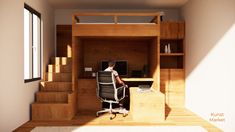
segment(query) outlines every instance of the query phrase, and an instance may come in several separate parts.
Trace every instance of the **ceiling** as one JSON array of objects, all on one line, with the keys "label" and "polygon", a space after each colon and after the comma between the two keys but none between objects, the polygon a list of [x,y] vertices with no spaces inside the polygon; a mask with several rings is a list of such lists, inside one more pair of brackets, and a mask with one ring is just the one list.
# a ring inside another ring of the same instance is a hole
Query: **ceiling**
[{"label": "ceiling", "polygon": [[178,8],[184,5],[188,0],[48,0],[51,5],[56,9],[147,9],[166,8]]}]

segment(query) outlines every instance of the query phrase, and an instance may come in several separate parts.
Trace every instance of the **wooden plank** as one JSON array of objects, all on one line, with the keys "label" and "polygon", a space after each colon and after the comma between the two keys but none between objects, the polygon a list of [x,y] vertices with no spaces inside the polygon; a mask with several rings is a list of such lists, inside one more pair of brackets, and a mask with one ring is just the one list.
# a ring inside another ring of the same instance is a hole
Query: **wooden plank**
[{"label": "wooden plank", "polygon": [[[148,66],[148,54],[149,46],[151,39],[149,38],[131,38],[127,37],[123,38],[107,38],[104,37],[100,38],[86,38],[82,39],[83,49],[84,55],[83,53],[84,59],[84,67],[90,67],[92,68],[92,72],[83,72],[84,77],[91,77],[92,73],[101,70],[101,62],[105,60],[107,61],[110,60],[124,60],[128,62],[128,76],[124,76],[126,77],[130,77],[132,73],[133,70],[142,70],[144,66],[144,65]],[[95,52],[95,56],[94,58],[94,54]]]},{"label": "wooden plank", "polygon": [[36,95],[36,102],[39,103],[68,103],[68,96],[69,92],[37,92]]},{"label": "wooden plank", "polygon": [[60,82],[71,82],[72,80],[72,73],[45,73],[45,81],[49,81]]},{"label": "wooden plank", "polygon": [[58,65],[71,65],[72,63],[72,58],[64,57],[52,57],[51,60],[51,64]]},{"label": "wooden plank", "polygon": [[72,71],[72,64],[68,64],[70,65],[48,65],[48,72],[51,73],[71,73]]},{"label": "wooden plank", "polygon": [[133,82],[138,81],[154,81],[154,79],[152,78],[122,78],[122,80],[127,82],[128,81],[135,81]]},{"label": "wooden plank", "polygon": [[85,111],[83,110],[93,111],[97,111],[102,109],[102,104],[98,97],[97,98],[96,90],[97,86],[96,81],[96,79],[79,79],[78,82],[78,112]]},{"label": "wooden plank", "polygon": [[178,23],[176,22],[170,22],[166,21],[168,22],[161,22],[161,39],[177,39],[178,37]]},{"label": "wooden plank", "polygon": [[151,43],[149,49],[149,64],[150,78],[151,76],[154,80],[152,87],[156,90],[160,90],[160,73],[159,58],[159,51],[160,53],[158,46],[159,48],[159,41],[158,39],[160,38],[155,38]]},{"label": "wooden plank", "polygon": [[105,13],[105,12],[100,13],[94,12],[78,12],[80,13],[75,13],[72,15],[77,16],[160,16],[160,13],[156,12],[146,13],[141,12],[129,13],[124,13],[118,12],[120,13],[115,12],[111,13],[109,12]]},{"label": "wooden plank", "polygon": [[56,92],[59,92],[72,91],[72,82],[44,82],[46,81],[40,83],[40,91]]},{"label": "wooden plank", "polygon": [[71,105],[70,105],[66,103],[33,103],[32,106],[32,120],[64,120],[71,120],[74,115],[71,112]]},{"label": "wooden plank", "polygon": [[58,57],[71,57],[71,53],[72,39],[72,25],[57,25],[56,28],[56,51],[57,51],[56,53]]},{"label": "wooden plank", "polygon": [[178,39],[184,39],[185,37],[185,22],[181,21],[179,22],[178,23]]},{"label": "wooden plank", "polygon": [[116,37],[121,36],[126,37],[124,36],[133,37],[155,37],[160,35],[160,30],[158,25],[156,24],[77,24],[72,26],[72,35],[74,36],[87,37],[91,36],[92,37],[100,37],[105,36]]},{"label": "wooden plank", "polygon": [[170,69],[170,85],[168,91],[169,96],[170,100],[170,106],[173,107],[177,106],[177,107],[181,106],[182,107],[184,106],[185,98],[185,81],[184,70],[180,69]]},{"label": "wooden plank", "polygon": [[183,56],[185,54],[183,53],[160,53],[160,56]]}]

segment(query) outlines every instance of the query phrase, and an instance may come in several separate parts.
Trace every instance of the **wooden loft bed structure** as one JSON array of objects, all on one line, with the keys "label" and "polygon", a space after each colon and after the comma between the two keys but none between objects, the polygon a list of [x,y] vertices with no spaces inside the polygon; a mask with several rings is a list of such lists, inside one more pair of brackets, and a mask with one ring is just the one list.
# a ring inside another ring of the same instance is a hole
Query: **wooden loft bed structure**
[{"label": "wooden loft bed structure", "polygon": [[[119,37],[117,36],[124,37],[153,37],[160,36],[160,17],[159,13],[77,13],[73,15],[72,20],[73,36],[82,37],[89,37],[87,36],[96,37],[100,36],[107,37]],[[104,17],[104,16],[108,17],[112,17],[113,21],[114,22],[104,23],[81,23],[79,17],[83,17],[85,16],[91,16]],[[147,16],[151,17],[152,15],[153,19],[148,23],[123,23],[119,22],[119,17],[124,17],[122,16],[129,17],[145,17]],[[102,33],[98,32],[102,29]]]},{"label": "wooden loft bed structure", "polygon": [[[165,120],[165,106],[164,95],[160,91],[160,13],[75,13],[72,17],[72,87],[76,97],[78,113],[84,111],[99,111],[102,107],[100,102],[96,96],[96,82],[95,78],[88,75],[84,69],[88,67],[92,69],[92,72],[96,72],[100,70],[99,63],[103,60],[108,60],[112,59],[117,60],[128,60],[128,76],[123,76],[130,80],[139,80],[130,76],[131,71],[142,69],[145,65],[148,69],[145,78],[149,78],[151,81],[151,88],[157,92],[149,95],[147,100],[152,100],[151,106],[146,110],[156,111],[152,114],[144,115],[148,112],[141,112],[142,115],[156,117],[155,119],[161,120]],[[82,21],[82,17],[93,17],[94,15],[96,18],[103,17],[108,17],[112,19],[112,21],[99,23],[87,23]],[[122,17],[147,17],[152,19],[147,23],[132,21],[126,23],[121,21]],[[140,99],[132,99],[129,106],[133,108],[136,106],[134,101],[142,100]],[[131,97],[135,98],[140,95],[135,96],[136,93],[133,86],[133,88],[130,92]],[[135,110],[140,110],[140,108],[130,109],[133,115],[140,115]],[[146,98],[145,96],[138,98]]]},{"label": "wooden loft bed structure", "polygon": [[[84,47],[84,41],[90,39],[102,40],[103,39],[112,39],[112,41],[118,40],[144,40],[148,41],[149,45],[148,52],[148,58],[149,72],[148,77],[155,79],[153,84],[154,88],[159,90],[160,80],[159,50],[160,38],[160,13],[75,13],[72,17],[72,36],[73,70],[73,80],[74,80],[78,80],[78,78],[83,78],[84,61],[83,59],[84,57],[82,48]],[[84,23],[80,21],[80,17],[85,17],[83,16],[107,17],[111,17],[114,22],[104,23]],[[149,23],[121,23],[119,20],[120,17],[153,17]],[[74,90],[77,86],[76,81],[72,84],[74,84]]]}]

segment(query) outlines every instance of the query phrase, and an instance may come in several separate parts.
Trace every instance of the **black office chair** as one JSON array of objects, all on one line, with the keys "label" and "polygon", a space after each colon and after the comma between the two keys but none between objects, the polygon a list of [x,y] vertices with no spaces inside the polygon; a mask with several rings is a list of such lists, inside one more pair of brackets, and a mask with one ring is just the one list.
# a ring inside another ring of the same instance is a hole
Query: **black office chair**
[{"label": "black office chair", "polygon": [[122,116],[126,116],[128,113],[128,111],[124,109],[116,108],[118,109],[113,109],[112,106],[113,103],[117,103],[118,104],[121,100],[125,98],[125,88],[128,86],[123,86],[116,88],[116,81],[114,76],[112,72],[108,71],[99,71],[101,72],[97,72],[97,97],[102,101],[100,102],[105,102],[109,103],[109,108],[105,108],[102,110],[97,112],[96,115],[98,117],[100,113],[104,113],[109,112],[110,114],[110,119],[113,119],[112,116],[113,113],[120,113],[124,115]]}]

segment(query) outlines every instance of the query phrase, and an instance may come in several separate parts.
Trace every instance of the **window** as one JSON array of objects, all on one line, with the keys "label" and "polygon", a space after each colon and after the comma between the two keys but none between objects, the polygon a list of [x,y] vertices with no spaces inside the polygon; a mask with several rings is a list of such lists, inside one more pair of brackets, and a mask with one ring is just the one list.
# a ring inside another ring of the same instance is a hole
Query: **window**
[{"label": "window", "polygon": [[24,78],[25,82],[30,82],[36,80],[40,80],[41,78],[41,14],[26,4],[24,6]]}]

